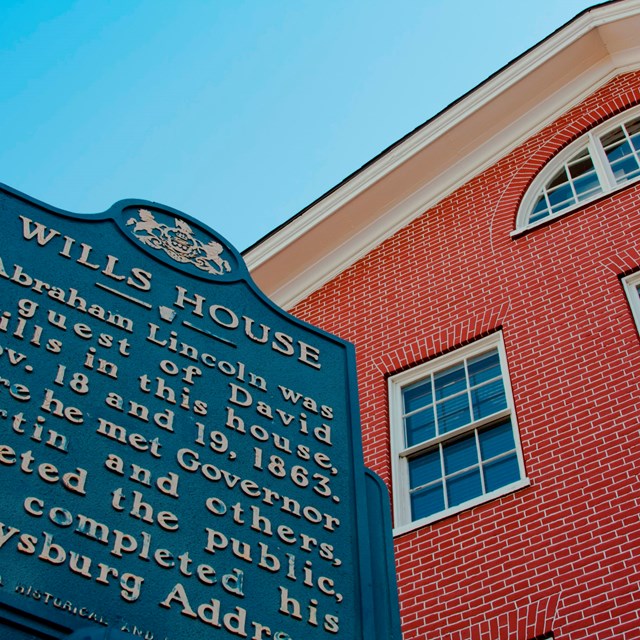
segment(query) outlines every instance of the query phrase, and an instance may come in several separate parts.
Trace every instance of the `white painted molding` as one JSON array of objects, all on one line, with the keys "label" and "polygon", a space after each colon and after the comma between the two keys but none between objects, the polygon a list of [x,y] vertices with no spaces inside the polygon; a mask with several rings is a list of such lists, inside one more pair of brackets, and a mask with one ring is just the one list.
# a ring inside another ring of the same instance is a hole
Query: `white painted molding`
[{"label": "white painted molding", "polygon": [[[244,257],[258,285],[281,306],[290,308],[463,184],[495,162],[535,132],[618,74],[640,67],[640,0],[626,0],[590,10],[538,45],[396,145],[317,202],[246,252]],[[428,171],[421,171],[432,146],[486,118],[489,110],[496,126],[467,151],[456,146],[449,157],[438,156],[440,161],[435,172],[431,162]],[[377,210],[360,202],[375,190],[383,195]],[[520,100],[521,113],[513,113],[513,98]],[[424,182],[415,189],[415,171],[424,177]]]}]

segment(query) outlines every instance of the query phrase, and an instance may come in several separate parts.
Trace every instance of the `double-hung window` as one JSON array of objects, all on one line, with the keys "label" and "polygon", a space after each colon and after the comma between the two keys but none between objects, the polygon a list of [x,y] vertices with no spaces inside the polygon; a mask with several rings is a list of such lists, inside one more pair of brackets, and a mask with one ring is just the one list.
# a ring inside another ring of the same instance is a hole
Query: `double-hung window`
[{"label": "double-hung window", "polygon": [[515,233],[566,213],[603,194],[610,193],[640,179],[640,108],[636,107],[608,120],[580,137],[550,160],[539,173],[525,194],[519,210]]},{"label": "double-hung window", "polygon": [[638,331],[640,333],[640,273],[636,273],[623,279],[623,284]]},{"label": "double-hung window", "polygon": [[392,377],[389,381],[393,472],[395,531],[399,533],[457,512],[526,485],[523,465],[501,334],[495,335]]}]

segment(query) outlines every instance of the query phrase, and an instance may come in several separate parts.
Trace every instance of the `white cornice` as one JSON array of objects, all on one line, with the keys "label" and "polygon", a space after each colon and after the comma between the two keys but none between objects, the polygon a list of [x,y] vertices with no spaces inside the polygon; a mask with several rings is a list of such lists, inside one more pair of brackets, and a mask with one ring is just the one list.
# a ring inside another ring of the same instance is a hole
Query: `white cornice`
[{"label": "white cornice", "polygon": [[[283,307],[289,308],[329,280],[444,197],[497,160],[558,114],[576,103],[618,73],[640,67],[640,0],[628,0],[591,9],[509,65],[386,152],[313,205],[246,252],[245,258],[254,278],[263,291]],[[430,154],[437,154],[438,162],[430,161]]]}]

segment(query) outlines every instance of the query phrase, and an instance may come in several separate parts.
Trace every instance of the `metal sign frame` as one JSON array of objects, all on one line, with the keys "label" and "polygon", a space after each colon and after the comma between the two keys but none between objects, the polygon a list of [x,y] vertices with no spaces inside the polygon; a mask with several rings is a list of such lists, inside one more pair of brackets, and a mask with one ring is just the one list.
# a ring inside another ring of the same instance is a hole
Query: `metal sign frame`
[{"label": "metal sign frame", "polygon": [[205,639],[214,631],[222,637],[264,639],[397,638],[399,633],[386,487],[363,467],[353,346],[288,314],[265,297],[252,280],[240,254],[225,239],[195,219],[169,207],[138,200],[119,201],[103,214],[79,215],[55,209],[7,187],[0,187],[0,213],[4,237],[0,254],[0,524],[0,620],[18,639],[23,632],[44,638],[59,638],[86,628],[94,634],[125,631],[149,640]]}]

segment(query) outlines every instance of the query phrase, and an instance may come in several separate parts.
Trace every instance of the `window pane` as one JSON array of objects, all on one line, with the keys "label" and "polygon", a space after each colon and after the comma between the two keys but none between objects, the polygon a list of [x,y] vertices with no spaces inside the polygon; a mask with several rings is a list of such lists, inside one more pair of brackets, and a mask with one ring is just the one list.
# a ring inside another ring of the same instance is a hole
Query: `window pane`
[{"label": "window pane", "polygon": [[403,390],[404,408],[404,413],[409,413],[426,406],[432,403],[432,399],[431,378],[410,386]]},{"label": "window pane", "polygon": [[583,200],[602,191],[597,175],[593,172],[581,177],[575,181],[574,186],[579,200]]},{"label": "window pane", "polygon": [[438,479],[442,476],[439,448],[436,448],[425,454],[409,460],[410,489],[416,488],[425,485]]},{"label": "window pane", "polygon": [[611,147],[606,150],[606,154],[609,162],[613,162],[627,156],[631,153],[631,147],[629,143],[624,139]]},{"label": "window pane", "polygon": [[587,155],[582,154],[583,157],[578,160],[571,160],[568,167],[570,176],[575,179],[587,173],[594,171],[594,167],[591,158]]},{"label": "window pane", "polygon": [[484,474],[486,491],[490,492],[512,483],[520,479],[520,475],[517,458],[515,453],[510,455],[493,461],[484,465]]},{"label": "window pane", "polygon": [[447,494],[449,507],[455,506],[481,495],[482,495],[482,488],[479,469],[477,468],[456,476],[447,480]]},{"label": "window pane", "polygon": [[600,137],[600,141],[605,150],[608,150],[609,148],[618,144],[625,139],[624,130],[620,126],[615,128],[615,129]]},{"label": "window pane", "polygon": [[551,190],[560,185],[568,183],[568,177],[564,165],[552,178],[546,185],[547,190]]},{"label": "window pane", "polygon": [[631,178],[638,174],[639,166],[634,156],[630,156],[612,164],[611,167],[617,182],[619,183]]},{"label": "window pane", "polygon": [[447,475],[451,474],[471,466],[478,464],[478,460],[477,449],[475,439],[475,432],[472,433],[451,443],[443,445],[444,467]]},{"label": "window pane", "polygon": [[632,137],[636,135],[634,134],[640,133],[640,117],[627,122],[625,126],[627,130],[628,135]]},{"label": "window pane", "polygon": [[434,419],[433,406],[424,410],[405,419],[405,424],[406,446],[408,447],[435,437],[435,421]]},{"label": "window pane", "polygon": [[498,425],[483,430],[479,432],[479,437],[481,456],[484,461],[489,459],[512,450],[515,448],[515,444],[512,425],[510,420]]},{"label": "window pane", "polygon": [[502,380],[500,379],[472,390],[471,393],[474,421],[480,419],[502,410],[507,407],[506,397]]},{"label": "window pane", "polygon": [[534,205],[530,219],[531,222],[545,217],[549,215],[549,211],[546,199],[543,193],[538,199],[535,205]]},{"label": "window pane", "polygon": [[468,366],[469,382],[472,387],[490,379],[501,375],[499,356],[496,349],[468,360]]},{"label": "window pane", "polygon": [[436,399],[441,399],[466,389],[466,378],[463,362],[435,374],[434,381],[436,395]]},{"label": "window pane", "polygon": [[415,492],[411,494],[411,505],[412,519],[415,520],[426,517],[433,514],[444,510],[445,507],[442,483],[439,483],[430,487]]},{"label": "window pane", "polygon": [[554,212],[572,205],[575,201],[571,187],[567,184],[558,188],[553,191],[548,193],[548,199]]},{"label": "window pane", "polygon": [[466,393],[461,394],[438,404],[437,409],[438,431],[439,435],[450,432],[469,423],[471,420],[468,397]]}]

